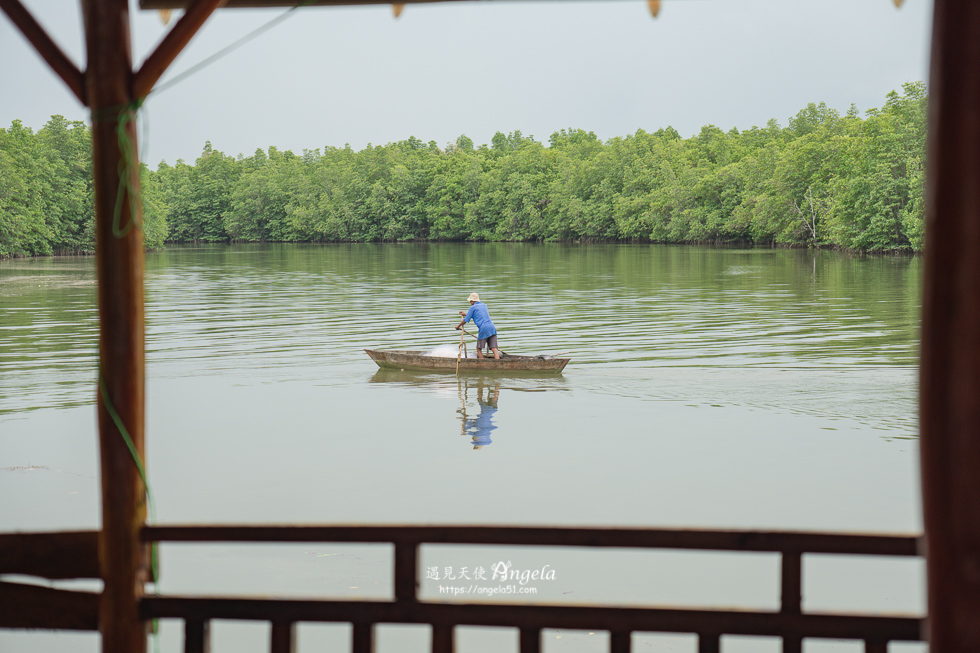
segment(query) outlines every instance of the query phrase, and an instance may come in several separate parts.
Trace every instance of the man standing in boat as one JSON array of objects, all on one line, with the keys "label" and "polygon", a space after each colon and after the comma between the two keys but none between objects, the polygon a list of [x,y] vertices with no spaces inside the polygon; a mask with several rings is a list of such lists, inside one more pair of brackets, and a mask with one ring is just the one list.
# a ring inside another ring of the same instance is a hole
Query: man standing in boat
[{"label": "man standing in boat", "polygon": [[478,328],[477,356],[482,359],[484,346],[488,346],[492,350],[495,359],[500,359],[495,326],[491,320],[486,305],[480,301],[478,293],[471,293],[468,298],[471,307],[468,312],[459,311],[463,319],[455,328],[459,331],[465,323],[472,319]]}]

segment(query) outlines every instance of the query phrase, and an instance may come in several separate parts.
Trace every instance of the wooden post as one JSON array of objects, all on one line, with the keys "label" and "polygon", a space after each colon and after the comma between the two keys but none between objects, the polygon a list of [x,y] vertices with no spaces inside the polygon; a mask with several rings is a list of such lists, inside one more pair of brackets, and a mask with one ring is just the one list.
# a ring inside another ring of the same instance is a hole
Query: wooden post
[{"label": "wooden post", "polygon": [[974,652],[980,650],[980,514],[980,294],[980,3],[975,0],[935,0],[933,27],[927,163],[925,274],[920,382],[921,467],[927,563],[930,649],[931,653]]},{"label": "wooden post", "polygon": [[[99,616],[104,653],[145,653],[148,635],[138,609],[148,569],[146,550],[139,537],[146,515],[146,495],[135,459],[112,415],[114,409],[129,435],[137,456],[144,456],[144,348],[143,237],[137,225],[142,216],[138,198],[139,183],[135,125],[132,121],[132,67],[128,0],[81,0],[87,47],[86,93],[92,117],[93,176],[96,220],[95,229],[100,331],[99,347],[101,378],[111,409],[100,391],[97,399],[101,462],[102,522],[99,552],[104,584]],[[126,121],[121,139],[117,131],[121,119]],[[121,164],[127,159],[133,164],[121,174]]]}]

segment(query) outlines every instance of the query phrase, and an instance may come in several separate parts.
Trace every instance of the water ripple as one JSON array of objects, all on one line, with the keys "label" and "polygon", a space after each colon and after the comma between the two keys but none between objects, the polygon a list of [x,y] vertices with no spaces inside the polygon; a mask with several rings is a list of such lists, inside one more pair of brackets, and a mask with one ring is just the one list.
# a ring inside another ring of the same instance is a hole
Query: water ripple
[{"label": "water ripple", "polygon": [[[470,291],[479,291],[489,306],[504,350],[514,353],[568,353],[575,361],[566,374],[581,374],[594,367],[596,389],[628,396],[684,398],[695,392],[697,376],[678,369],[716,369],[747,376],[749,370],[810,369],[815,387],[805,403],[821,404],[821,388],[834,385],[834,370],[893,368],[905,375],[916,365],[919,303],[918,259],[861,259],[830,253],[624,246],[445,245],[236,246],[177,248],[147,255],[146,308],[148,374],[163,379],[194,375],[262,375],[336,383],[352,382],[350,369],[373,369],[362,348],[424,349],[459,342],[453,327]],[[10,261],[0,264],[0,414],[91,401],[97,336],[93,261],[67,258],[37,263]],[[853,389],[876,397],[868,384],[856,383]],[[668,392],[650,378],[670,379]],[[755,378],[766,388],[769,376],[757,371]]]}]

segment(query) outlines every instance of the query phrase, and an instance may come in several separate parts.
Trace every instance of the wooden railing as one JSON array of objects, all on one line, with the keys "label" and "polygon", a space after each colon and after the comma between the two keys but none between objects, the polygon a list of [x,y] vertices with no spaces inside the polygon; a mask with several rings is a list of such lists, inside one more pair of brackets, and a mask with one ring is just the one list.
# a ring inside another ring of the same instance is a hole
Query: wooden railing
[{"label": "wooden railing", "polygon": [[[784,653],[800,653],[803,638],[832,638],[864,641],[866,653],[885,653],[889,641],[921,641],[923,628],[922,617],[808,613],[802,611],[802,555],[807,554],[917,556],[917,537],[791,532],[452,526],[146,526],[141,533],[145,542],[332,542],[389,543],[394,545],[394,598],[387,601],[305,600],[233,597],[144,596],[140,605],[143,619],[182,619],[185,624],[185,653],[197,653],[209,650],[209,623],[215,619],[256,620],[272,623],[271,652],[293,652],[297,622],[345,622],[353,625],[353,652],[371,653],[375,623],[430,624],[433,653],[450,653],[453,649],[455,625],[510,627],[519,629],[520,653],[539,652],[542,628],[586,629],[609,632],[612,653],[630,652],[632,632],[683,632],[697,635],[699,653],[719,653],[722,635],[768,636],[782,639]],[[781,558],[781,598],[779,611],[650,608],[591,605],[532,605],[489,603],[432,603],[418,600],[418,555],[421,544],[500,545],[701,550],[778,553]],[[2,610],[22,589],[12,592],[10,583],[2,583],[0,593],[0,627],[78,627],[78,623],[92,623],[90,605],[87,609],[88,620],[70,625],[19,625]],[[41,567],[32,563],[4,564],[16,535],[0,535],[0,573],[37,573]]]}]

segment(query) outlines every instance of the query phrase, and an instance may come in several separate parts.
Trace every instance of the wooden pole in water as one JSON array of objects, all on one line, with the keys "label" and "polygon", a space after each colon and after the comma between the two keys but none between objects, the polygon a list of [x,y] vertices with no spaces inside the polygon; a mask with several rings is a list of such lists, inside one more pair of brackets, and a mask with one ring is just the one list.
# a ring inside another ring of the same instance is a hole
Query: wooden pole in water
[{"label": "wooden pole in water", "polygon": [[465,327],[460,327],[461,331],[460,340],[458,351],[456,369],[456,375],[458,376],[459,365],[464,349],[465,343],[464,338],[466,334]]},{"label": "wooden pole in water", "polygon": [[[128,0],[82,0],[82,10],[87,46],[86,96],[91,109],[95,214],[96,266],[98,282],[100,385],[105,390],[97,392],[102,494],[102,529],[98,548],[104,585],[100,607],[100,627],[103,653],[145,653],[148,634],[138,612],[148,568],[147,548],[139,538],[146,516],[146,494],[134,456],[144,457],[144,355],[143,238],[139,226],[142,216],[139,194],[137,141],[134,118]],[[116,425],[114,410],[134,448],[131,452],[121,429]]]},{"label": "wooden pole in water", "polygon": [[925,272],[920,379],[921,468],[928,580],[928,635],[931,653],[980,652],[980,473],[980,329],[980,121],[980,3],[975,0],[935,0],[933,26],[927,164]]}]

